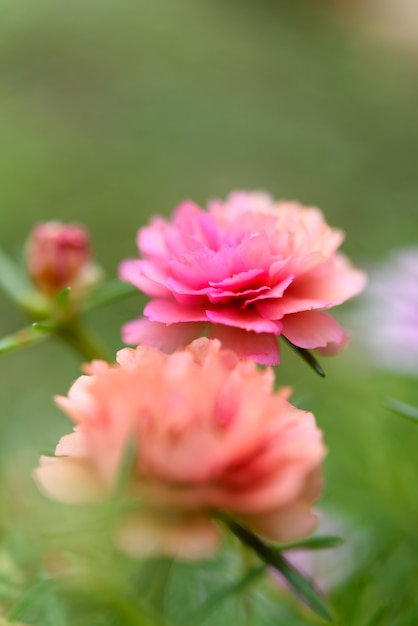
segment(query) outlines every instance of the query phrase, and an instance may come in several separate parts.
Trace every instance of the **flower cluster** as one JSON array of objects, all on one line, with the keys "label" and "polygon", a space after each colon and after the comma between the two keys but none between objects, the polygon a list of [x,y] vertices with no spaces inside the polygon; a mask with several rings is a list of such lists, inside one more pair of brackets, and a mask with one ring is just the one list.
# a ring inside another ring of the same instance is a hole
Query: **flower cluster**
[{"label": "flower cluster", "polygon": [[[321,492],[321,462],[326,452],[313,415],[289,404],[290,388],[274,389],[275,378],[273,369],[256,366],[278,364],[280,334],[299,348],[333,354],[346,344],[347,334],[325,310],[357,294],[364,287],[365,274],[353,268],[345,256],[337,251],[344,237],[341,231],[329,228],[319,210],[288,202],[275,203],[267,194],[242,192],[231,195],[226,202],[213,201],[206,212],[188,201],[178,207],[171,222],[159,217],[138,232],[138,245],[143,258],[123,262],[119,276],[152,297],[145,309],[145,318],[128,323],[123,330],[124,341],[138,347],[121,349],[113,366],[99,359],[85,366],[85,374],[76,381],[66,397],[57,397],[58,406],[75,422],[74,432],[59,441],[54,457],[42,457],[35,476],[42,490],[53,498],[70,503],[103,501],[112,496],[118,483],[127,448],[133,446],[133,461],[122,487],[123,496],[139,503],[133,513],[123,515],[116,529],[116,541],[122,549],[134,555],[167,554],[193,559],[210,553],[220,544],[219,517],[244,525],[251,532],[277,542],[291,541],[313,531],[317,519],[311,507]],[[47,254],[44,272],[41,258],[39,276],[58,277]],[[70,268],[84,266],[84,256],[69,256]]]}]

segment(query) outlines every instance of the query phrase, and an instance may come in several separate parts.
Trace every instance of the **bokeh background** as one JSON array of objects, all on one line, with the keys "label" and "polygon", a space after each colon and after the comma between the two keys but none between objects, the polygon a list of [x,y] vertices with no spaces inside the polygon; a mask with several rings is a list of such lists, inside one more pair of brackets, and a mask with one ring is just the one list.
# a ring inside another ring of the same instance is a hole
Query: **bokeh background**
[{"label": "bokeh background", "polygon": [[[412,18],[404,20],[408,34],[390,31],[392,18],[375,21],[379,3],[347,10],[343,2],[251,0],[75,0],[65,3],[48,0],[1,0],[0,9],[0,247],[12,257],[21,260],[24,239],[36,221],[55,219],[85,223],[91,230],[96,256],[110,277],[116,277],[118,261],[135,254],[135,232],[154,213],[168,214],[184,197],[203,203],[210,197],[224,197],[233,189],[267,189],[275,196],[322,207],[328,222],[347,231],[344,249],[360,267],[386,257],[390,249],[418,243],[418,48],[410,35]],[[320,508],[346,530],[348,550],[334,553],[334,574],[325,583],[340,623],[354,626],[412,626],[418,623],[418,561],[417,428],[390,413],[384,406],[389,395],[418,405],[417,379],[375,369],[355,336],[350,348],[336,359],[323,362],[328,379],[319,380],[297,357],[286,350],[278,381],[294,385],[297,404],[315,411],[329,447],[325,493]],[[41,529],[57,512],[33,489],[30,473],[41,450],[50,450],[70,426],[51,402],[52,394],[65,392],[79,371],[79,360],[63,346],[50,342],[0,358],[0,616],[39,582],[43,545]],[[76,593],[76,599],[47,596],[21,609],[18,618],[33,624],[131,624],[122,609],[98,599],[93,617]],[[92,314],[87,320],[114,351],[120,346],[120,325],[139,314],[145,301],[139,295]],[[306,624],[317,623],[311,614],[288,597],[264,604],[256,623],[266,623]],[[16,330],[28,322],[0,292],[0,337]],[[339,315],[349,318],[350,306]]]}]

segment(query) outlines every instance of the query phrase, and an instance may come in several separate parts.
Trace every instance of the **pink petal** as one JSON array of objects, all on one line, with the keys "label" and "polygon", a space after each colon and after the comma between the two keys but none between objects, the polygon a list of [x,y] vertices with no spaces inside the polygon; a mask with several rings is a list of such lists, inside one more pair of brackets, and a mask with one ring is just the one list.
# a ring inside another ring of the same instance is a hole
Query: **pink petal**
[{"label": "pink petal", "polygon": [[[266,302],[269,303],[270,301],[270,297],[273,303],[281,302],[283,295],[288,287],[293,281],[294,276],[289,276],[278,284],[270,289],[264,291],[264,292],[260,289],[260,293],[254,296],[254,298],[245,300],[245,307],[255,302],[260,303]],[[263,314],[261,315],[267,319],[278,319],[280,318],[270,317]],[[256,309],[258,312],[259,308],[257,303]]]},{"label": "pink petal", "polygon": [[179,205],[175,211],[174,218],[175,224],[185,232],[187,239],[201,242],[211,249],[216,250],[219,246],[219,230],[215,221],[212,215],[201,210],[200,207],[190,200],[186,200]]},{"label": "pink petal", "polygon": [[166,278],[164,274],[157,270],[156,265],[147,261],[137,260],[126,260],[119,265],[119,278],[124,281],[130,283],[151,297],[165,297],[170,294],[170,290],[164,285]]},{"label": "pink petal", "polygon": [[171,300],[152,300],[144,307],[144,314],[150,321],[159,322],[167,324],[175,324],[181,322],[185,322],[208,321],[205,310],[200,307],[183,306],[175,301]]},{"label": "pink petal", "polygon": [[304,311],[306,312],[295,313],[291,315],[287,315],[282,319],[283,327],[282,334],[292,343],[297,346],[308,349],[311,348],[324,348],[331,345],[336,349],[343,346],[346,339],[346,334],[338,323],[328,314],[322,312]]},{"label": "pink petal", "polygon": [[194,292],[206,287],[208,283],[208,277],[215,275],[218,276],[220,271],[222,277],[226,271],[223,267],[214,268],[213,256],[212,252],[204,251],[199,254],[194,253],[193,257],[191,254],[184,254],[181,260],[175,257],[168,259],[167,266],[170,277],[173,281],[173,284],[177,284],[183,286],[183,288],[193,290]]},{"label": "pink petal", "polygon": [[364,289],[367,278],[365,273],[359,270],[353,268],[348,260],[344,255],[340,253],[331,258],[328,262],[323,264],[319,267],[296,281],[291,290],[291,296],[295,298],[311,299],[314,301],[323,301],[327,303],[327,306],[335,306],[358,294]]},{"label": "pink petal", "polygon": [[249,359],[263,365],[275,365],[280,363],[279,347],[277,339],[272,333],[258,333],[237,328],[219,325],[220,326],[211,326],[210,333],[210,338],[215,338],[220,340],[224,348],[230,349],[235,351],[241,359]]},{"label": "pink petal", "polygon": [[[208,294],[208,298],[210,302],[215,304],[224,302],[227,303],[236,300],[243,301],[244,307],[264,296],[267,297],[270,291],[269,286],[263,286],[256,289],[249,289],[237,292],[226,291],[222,289],[212,288]],[[238,302],[239,307],[240,302]]]},{"label": "pink petal", "polygon": [[122,329],[122,336],[124,343],[134,345],[143,344],[157,347],[166,352],[171,352],[180,345],[185,345],[189,343],[204,332],[205,325],[200,323],[186,323],[167,325],[157,322],[153,322],[143,318],[139,318],[124,325]]},{"label": "pink petal", "polygon": [[249,285],[254,284],[254,279],[264,277],[266,276],[266,271],[263,269],[259,269],[255,268],[240,272],[232,275],[225,278],[220,281],[209,281],[209,286],[232,290],[235,292]]},{"label": "pink petal", "polygon": [[248,268],[268,268],[271,262],[271,255],[269,241],[269,237],[264,229],[262,232],[252,233],[248,233],[248,236],[244,240],[240,248],[241,254]]},{"label": "pink petal", "polygon": [[166,238],[166,232],[170,226],[162,217],[156,217],[151,220],[150,226],[143,227],[138,231],[137,240],[138,249],[141,250],[143,254],[152,258],[161,259],[165,257],[167,253]]},{"label": "pink petal", "polygon": [[207,319],[216,324],[220,324],[258,333],[273,333],[275,336],[280,334],[282,326],[280,322],[263,319],[256,311],[237,309],[231,307],[223,309],[206,310]]},{"label": "pink petal", "polygon": [[293,297],[285,293],[282,298],[272,299],[267,298],[263,300],[257,300],[256,305],[255,305],[258,312],[267,319],[274,320],[282,320],[283,317],[290,314],[309,311],[315,309],[323,309],[329,305],[328,301],[301,298]]}]

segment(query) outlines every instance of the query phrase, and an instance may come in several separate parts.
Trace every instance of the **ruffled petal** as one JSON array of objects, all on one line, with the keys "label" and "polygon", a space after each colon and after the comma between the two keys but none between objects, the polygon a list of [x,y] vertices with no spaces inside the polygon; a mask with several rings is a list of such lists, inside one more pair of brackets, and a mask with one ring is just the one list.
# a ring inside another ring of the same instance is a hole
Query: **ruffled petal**
[{"label": "ruffled petal", "polygon": [[322,301],[325,307],[335,306],[358,294],[364,289],[367,279],[366,274],[359,270],[353,268],[346,256],[340,253],[334,256],[314,270],[301,278],[295,283],[289,291],[289,296],[294,299],[312,300],[313,302]]},{"label": "ruffled petal", "polygon": [[165,352],[171,352],[179,346],[185,345],[203,333],[206,325],[199,323],[187,323],[167,325],[159,322],[153,322],[143,318],[139,318],[124,325],[122,329],[122,334],[123,340],[126,344],[137,345],[141,343],[159,348]]},{"label": "ruffled petal", "polygon": [[342,348],[345,344],[347,340],[347,335],[338,323],[328,314],[321,312],[306,311],[285,316],[282,321],[283,325],[282,334],[293,344],[302,348],[310,349],[325,348],[329,347],[334,351]]},{"label": "ruffled petal", "polygon": [[280,363],[279,344],[276,336],[269,333],[258,333],[227,326],[218,325],[210,327],[210,337],[221,341],[223,347],[235,351],[241,359],[250,359],[262,365],[275,365]]},{"label": "ruffled petal", "polygon": [[167,324],[175,324],[185,322],[208,321],[208,318],[203,308],[199,307],[182,306],[182,305],[172,300],[165,300],[157,299],[149,302],[144,309],[144,314],[150,321],[157,322],[161,322]]},{"label": "ruffled petal", "polygon": [[258,333],[271,333],[278,336],[282,328],[282,323],[264,319],[255,311],[247,309],[245,310],[235,309],[230,307],[228,308],[211,310],[209,309],[206,311],[207,319],[216,324],[224,325]]},{"label": "ruffled petal", "polygon": [[133,259],[122,262],[119,267],[119,278],[124,281],[132,284],[150,297],[166,297],[170,295],[170,291],[165,285],[167,277],[159,268],[155,263],[151,263],[147,261]]}]

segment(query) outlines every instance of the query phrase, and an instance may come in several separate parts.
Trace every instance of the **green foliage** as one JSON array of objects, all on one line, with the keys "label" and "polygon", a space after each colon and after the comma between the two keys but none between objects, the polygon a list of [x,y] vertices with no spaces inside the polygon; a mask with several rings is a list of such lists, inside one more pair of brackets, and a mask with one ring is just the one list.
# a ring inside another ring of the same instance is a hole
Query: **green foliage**
[{"label": "green foliage", "polygon": [[418,423],[418,408],[395,399],[388,399],[387,406],[398,415],[407,419],[415,423]]},{"label": "green foliage", "polygon": [[[89,295],[82,313],[113,351],[120,347],[119,326],[139,314],[144,300],[129,286],[113,280],[119,260],[135,254],[135,232],[153,213],[168,213],[186,195],[201,202],[239,187],[268,189],[277,197],[293,198],[322,207],[329,222],[347,231],[346,247],[357,260],[383,256],[387,249],[418,240],[416,162],[418,148],[416,60],[365,39],[355,27],[344,25],[313,3],[171,0],[128,2],[6,0],[0,9],[0,133],[1,245],[0,299],[0,352],[11,352],[1,358],[0,467],[0,625],[20,622],[34,626],[173,626],[203,622],[207,626],[236,624],[304,626],[322,621],[266,572],[264,564],[227,561],[226,550],[199,566],[173,562],[169,571],[146,564],[142,566],[111,551],[107,518],[98,525],[97,512],[71,509],[47,502],[35,491],[30,478],[39,450],[52,445],[69,427],[52,407],[51,394],[65,390],[79,373],[79,361],[56,342],[46,341],[52,329],[39,301],[35,328],[8,300],[25,303],[29,288],[19,265],[11,264],[35,221],[50,219],[85,222],[91,229],[97,256],[111,278]],[[285,345],[277,381],[294,386],[297,404],[316,413],[328,447],[322,516],[329,510],[348,525],[345,547],[318,552],[319,562],[333,561],[334,570],[318,577],[340,626],[415,626],[418,620],[416,432],[412,423],[394,418],[383,405],[388,395],[404,400],[390,402],[391,409],[415,421],[416,381],[370,370],[366,356],[356,347],[324,365],[327,381],[319,381]],[[318,536],[301,544],[307,552],[339,541]],[[303,596],[310,592],[281,559],[280,564]],[[154,587],[164,588],[164,606],[155,606]],[[286,564],[296,546],[286,546]],[[36,350],[15,350],[36,342]],[[85,346],[86,356],[101,349]]]}]

